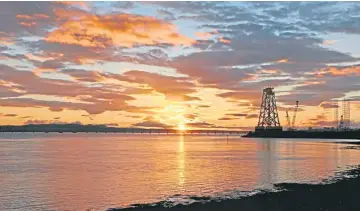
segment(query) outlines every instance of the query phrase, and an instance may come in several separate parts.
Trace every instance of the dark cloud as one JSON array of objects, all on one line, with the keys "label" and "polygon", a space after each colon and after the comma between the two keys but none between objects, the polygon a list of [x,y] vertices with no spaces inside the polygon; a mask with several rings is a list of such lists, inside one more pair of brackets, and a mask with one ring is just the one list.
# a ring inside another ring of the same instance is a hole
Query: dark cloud
[{"label": "dark cloud", "polygon": [[194,128],[214,128],[216,125],[210,123],[204,122],[193,122],[191,123],[187,123],[186,125],[191,127]]},{"label": "dark cloud", "polygon": [[320,113],[322,114],[317,114],[316,116],[308,118],[305,123],[301,124],[304,126],[313,127],[320,127],[318,126],[325,127],[334,127],[336,123],[335,122],[334,120],[328,120],[325,114],[326,113]]},{"label": "dark cloud", "polygon": [[208,108],[212,106],[209,105],[200,105],[196,107],[200,108]]},{"label": "dark cloud", "polygon": [[[183,101],[200,101],[202,100],[198,97],[196,97],[185,95],[184,95],[180,98],[182,102]],[[173,98],[169,97],[167,98],[170,99],[177,100],[177,98]]]},{"label": "dark cloud", "polygon": [[157,11],[158,15],[164,19],[164,20],[171,21],[176,19],[174,14],[171,12],[167,10],[163,9],[158,9]]},{"label": "dark cloud", "polygon": [[49,110],[55,112],[59,112],[64,110],[64,108],[56,107],[49,107]]},{"label": "dark cloud", "polygon": [[243,117],[246,117],[247,115],[248,114],[238,113],[229,113],[231,114],[225,114],[228,116]]},{"label": "dark cloud", "polygon": [[246,102],[243,102],[236,104],[241,107],[250,107],[251,105],[251,104]]},{"label": "dark cloud", "polygon": [[[258,118],[258,115],[256,114],[252,114],[236,113],[230,113],[225,115],[227,116],[219,119],[217,120],[234,120],[239,119],[244,117],[245,119],[249,119]],[[232,116],[233,117],[228,117],[228,116]],[[233,118],[236,117],[238,118]]]},{"label": "dark cloud", "polygon": [[92,96],[94,101],[98,99],[116,99],[117,101],[122,100],[133,100],[134,98],[124,95],[113,92],[105,88],[98,87],[94,88],[88,87],[81,84],[68,81],[53,79],[47,79],[38,77],[34,73],[26,71],[19,71],[11,67],[4,65],[0,65],[0,76],[4,81],[18,85],[21,90],[28,94],[41,94],[46,95],[61,96],[74,97],[84,95],[88,95]]},{"label": "dark cloud", "polygon": [[154,119],[153,117],[149,116],[144,119],[145,121],[134,124],[132,125],[136,127],[153,128],[172,128],[172,126],[167,124],[162,123]]},{"label": "dark cloud", "polygon": [[152,3],[165,8],[169,9],[179,15],[177,17],[178,19],[199,21],[208,22],[218,22],[227,23],[240,20],[255,20],[254,15],[249,12],[251,11],[246,11],[244,8],[233,6],[227,2],[152,2]]},{"label": "dark cloud", "polygon": [[190,120],[192,120],[196,119],[198,115],[196,114],[185,114],[184,117]]},{"label": "dark cloud", "polygon": [[317,79],[313,81],[310,79],[301,86],[296,87],[289,94],[285,95],[278,96],[277,99],[278,101],[288,105],[294,105],[294,101],[299,101],[301,105],[313,106],[317,106],[321,103],[333,99],[340,98],[344,97],[346,92],[354,91],[358,91],[360,89],[360,85],[357,77],[345,76],[333,76]]},{"label": "dark cloud", "polygon": [[108,102],[108,101],[103,102],[99,101],[96,103],[76,103],[57,101],[51,101],[37,100],[30,98],[12,98],[10,99],[0,99],[0,105],[8,107],[35,107],[39,108],[43,107],[45,108],[49,108],[49,110],[58,112],[64,109],[75,110],[83,110],[91,114],[99,114],[105,111],[126,111],[134,113],[151,113],[151,107],[142,107],[130,106],[122,103],[124,102],[117,103],[115,99]]},{"label": "dark cloud", "polygon": [[15,97],[20,96],[23,94],[17,91],[17,90],[13,88],[9,88],[7,85],[6,87],[4,83],[3,85],[0,80],[0,98],[5,97]]},{"label": "dark cloud", "polygon": [[[1,19],[0,24],[0,31],[11,33],[16,33],[16,36],[29,35],[34,35],[41,36],[45,35],[46,31],[45,31],[50,25],[53,20],[54,15],[53,10],[53,2],[0,2],[0,15]],[[22,23],[20,22],[29,23],[29,20],[19,19],[19,15],[28,16],[32,16],[37,14],[38,15],[40,14],[45,15],[50,17],[46,19],[31,20],[30,23],[33,22],[36,23],[30,27],[25,26],[20,24]]]},{"label": "dark cloud", "polygon": [[253,129],[253,127],[235,126],[227,126],[217,125],[206,122],[195,122],[191,123],[187,123],[186,125],[192,128],[197,129],[195,128],[204,129],[216,129],[233,130],[248,130]]},{"label": "dark cloud", "polygon": [[15,114],[6,114],[0,113],[0,116],[5,117],[15,117],[19,115]]},{"label": "dark cloud", "polygon": [[187,19],[204,22],[204,27],[212,27],[207,23],[218,24],[212,28],[220,28],[222,23],[229,23],[236,22],[240,20],[245,23],[234,24],[239,26],[240,32],[253,33],[257,31],[266,31],[279,34],[281,36],[283,32],[300,33],[304,33],[308,34],[312,32],[336,32],[359,33],[359,18],[357,14],[360,7],[357,3],[353,2],[273,2],[269,3],[261,2],[243,2],[242,6],[238,6],[224,2],[173,2],[169,3],[161,2],[157,2],[156,4],[179,14],[178,18]]},{"label": "dark cloud", "polygon": [[104,125],[107,125],[105,126],[112,127],[117,127],[120,125],[117,123],[108,123]]},{"label": "dark cloud", "polygon": [[90,120],[93,120],[93,114],[84,114],[80,116],[85,117],[86,117]]},{"label": "dark cloud", "polygon": [[35,73],[48,72],[54,72],[58,70],[59,69],[63,68],[64,66],[62,62],[57,60],[51,60],[53,59],[42,62],[34,62],[34,66],[35,65],[37,69],[34,70]]},{"label": "dark cloud", "polygon": [[258,118],[258,114],[250,114],[245,117],[247,119],[254,119]]},{"label": "dark cloud", "polygon": [[104,74],[100,73],[102,72],[94,71],[89,71],[77,69],[64,69],[59,72],[69,75],[76,80],[86,82],[100,82],[106,79]]},{"label": "dark cloud", "polygon": [[126,9],[134,9],[136,6],[136,2],[124,1],[120,2],[111,2],[113,7],[117,8]]},{"label": "dark cloud", "polygon": [[[164,7],[177,11],[192,13],[196,21],[202,20],[205,24],[201,26],[218,30],[220,34],[229,36],[231,40],[230,49],[202,51],[175,58],[172,65],[180,72],[198,80],[201,84],[222,89],[241,89],[252,76],[259,76],[255,70],[259,68],[264,68],[277,70],[294,78],[304,77],[304,73],[326,67],[328,63],[332,63],[356,61],[357,59],[347,54],[321,47],[322,39],[318,37],[319,32],[332,31],[348,31],[343,29],[347,26],[349,31],[356,32],[359,22],[354,14],[358,5],[354,3],[343,3],[349,7],[337,9],[334,13],[330,12],[334,5],[342,3],[281,3],[272,3],[268,4],[248,2],[244,3],[247,7],[241,8],[224,3],[206,3],[190,3],[160,4]],[[208,49],[213,44],[212,40],[198,42],[195,46],[203,50]],[[305,101],[312,101],[313,93],[304,93],[301,98]],[[285,22],[282,18],[293,18],[298,17],[298,22]],[[233,66],[239,66],[253,65],[253,68],[238,69]],[[231,23],[230,18],[244,21],[241,23]],[[285,57],[289,62],[279,63],[275,62]],[[339,95],[326,94],[322,99]],[[294,80],[293,84],[300,84],[303,82]],[[221,24],[225,19],[231,24]],[[213,13],[217,13],[217,18],[213,20]],[[243,99],[247,98],[246,93],[244,93]],[[335,14],[340,18],[333,18]],[[262,12],[260,16],[256,11]],[[236,99],[240,99],[240,93]],[[355,90],[350,88],[346,91]]]},{"label": "dark cloud", "polygon": [[23,123],[26,124],[75,124],[80,125],[83,124],[79,121],[69,122],[60,121],[56,120],[45,120],[31,119],[33,120],[28,120]]},{"label": "dark cloud", "polygon": [[224,117],[217,119],[220,120],[228,120],[226,121],[231,120],[237,120],[238,118]]},{"label": "dark cloud", "polygon": [[332,108],[339,108],[339,105],[332,103],[322,103],[320,106],[325,109]]},{"label": "dark cloud", "polygon": [[[332,62],[342,62],[355,61],[355,59],[346,54],[323,48],[315,45],[317,43],[312,40],[289,38],[281,38],[271,34],[260,33],[249,36],[244,36],[233,38],[230,45],[233,50],[231,51],[210,51],[195,53],[189,55],[176,58],[175,62],[181,63],[177,65],[180,66],[179,71],[186,74],[185,70],[182,70],[180,64],[184,63],[191,67],[190,69],[198,68],[211,68],[228,66],[229,67],[239,65],[251,65],[256,64],[260,65],[264,63],[274,62],[279,60],[282,58],[286,58],[291,62],[317,65]],[[224,69],[221,73],[228,75]],[[236,72],[233,69],[232,72]]]},{"label": "dark cloud", "polygon": [[134,115],[129,115],[126,117],[133,118],[142,118],[142,116]]}]

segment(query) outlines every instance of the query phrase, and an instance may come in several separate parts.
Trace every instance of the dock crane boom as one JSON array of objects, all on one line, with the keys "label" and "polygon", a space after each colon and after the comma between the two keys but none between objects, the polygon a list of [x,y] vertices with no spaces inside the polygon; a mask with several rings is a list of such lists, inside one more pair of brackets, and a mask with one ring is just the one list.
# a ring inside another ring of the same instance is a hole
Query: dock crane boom
[{"label": "dock crane boom", "polygon": [[290,122],[290,118],[288,112],[288,110],[286,110],[286,117],[288,128],[291,128]]},{"label": "dock crane boom", "polygon": [[298,105],[299,101],[296,101],[296,103],[293,116],[292,123],[292,128],[295,128],[295,124],[296,116],[298,108]]}]

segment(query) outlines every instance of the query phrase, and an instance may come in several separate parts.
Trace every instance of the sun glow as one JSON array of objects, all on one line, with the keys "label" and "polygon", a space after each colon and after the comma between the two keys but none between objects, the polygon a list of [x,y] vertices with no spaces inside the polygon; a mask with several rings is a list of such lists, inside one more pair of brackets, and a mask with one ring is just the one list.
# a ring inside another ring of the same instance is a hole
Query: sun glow
[{"label": "sun glow", "polygon": [[178,129],[182,131],[185,131],[186,129],[186,128],[185,124],[181,123],[178,125]]}]

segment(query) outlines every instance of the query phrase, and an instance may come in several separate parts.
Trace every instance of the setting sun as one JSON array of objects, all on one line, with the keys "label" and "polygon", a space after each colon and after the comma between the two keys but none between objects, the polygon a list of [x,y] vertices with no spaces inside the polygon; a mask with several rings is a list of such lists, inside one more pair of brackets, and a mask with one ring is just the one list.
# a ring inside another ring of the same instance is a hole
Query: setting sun
[{"label": "setting sun", "polygon": [[178,129],[182,131],[185,131],[186,129],[186,128],[185,124],[181,123],[180,125],[179,123]]}]

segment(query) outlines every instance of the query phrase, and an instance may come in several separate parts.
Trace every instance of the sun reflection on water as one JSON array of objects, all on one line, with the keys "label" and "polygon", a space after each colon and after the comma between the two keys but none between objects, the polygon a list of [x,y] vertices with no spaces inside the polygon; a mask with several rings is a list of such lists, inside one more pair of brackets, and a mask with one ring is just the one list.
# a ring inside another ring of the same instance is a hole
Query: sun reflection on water
[{"label": "sun reflection on water", "polygon": [[178,161],[179,181],[179,185],[181,188],[183,187],[185,178],[184,175],[185,170],[184,165],[185,161],[184,154],[184,136],[182,135],[180,135],[179,138],[178,156]]}]

